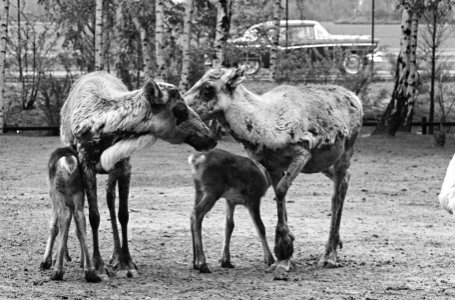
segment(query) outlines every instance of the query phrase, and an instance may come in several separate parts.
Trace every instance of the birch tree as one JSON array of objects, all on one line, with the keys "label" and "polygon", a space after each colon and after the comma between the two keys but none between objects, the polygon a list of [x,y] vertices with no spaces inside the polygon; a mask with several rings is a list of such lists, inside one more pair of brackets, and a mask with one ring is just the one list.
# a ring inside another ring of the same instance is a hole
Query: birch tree
[{"label": "birch tree", "polygon": [[401,126],[410,127],[412,119],[412,114],[415,100],[417,79],[416,56],[418,28],[418,20],[423,0],[401,0],[399,4],[402,9],[400,51],[397,59],[397,63],[395,75],[395,83],[391,99],[374,133],[387,133],[393,137]]},{"label": "birch tree", "polygon": [[191,44],[192,22],[194,10],[194,0],[185,0],[185,13],[183,35],[183,41],[182,50],[183,54],[182,59],[182,65],[181,78],[179,87],[182,92],[187,90],[189,84],[188,80],[190,63],[190,50]]},{"label": "birch tree", "polygon": [[272,39],[272,43],[270,51],[270,70],[269,77],[271,81],[275,80],[277,68],[277,56],[279,40],[280,27],[281,5],[281,1],[279,0],[275,0],[274,5],[274,10],[273,8],[274,13],[273,18],[274,25],[274,29]]},{"label": "birch tree", "polygon": [[[154,64],[152,52],[153,42],[151,39],[153,36],[150,31],[151,23],[151,18],[149,16],[154,14],[147,13],[147,16],[144,15],[145,11],[146,4],[141,1],[135,4],[131,3],[131,1],[127,1],[129,13],[131,17],[133,23],[140,36],[142,55],[142,67],[145,79],[151,78],[155,76],[154,68]],[[152,3],[149,8],[153,11],[155,7]]]},{"label": "birch tree", "polygon": [[155,0],[155,14],[156,18],[155,23],[155,43],[156,51],[155,49],[156,55],[155,53],[156,58],[157,72],[156,77],[158,79],[166,81],[167,70],[166,66],[165,57],[164,29],[164,0]]},{"label": "birch tree", "polygon": [[104,43],[103,34],[103,0],[96,0],[96,13],[95,18],[96,16],[95,27],[95,70],[103,70],[104,66],[104,51],[103,47]]},{"label": "birch tree", "polygon": [[397,65],[395,75],[395,83],[391,99],[376,128],[374,133],[387,133],[393,137],[401,126],[410,131],[412,122],[413,110],[417,94],[416,90],[418,78],[416,59],[417,42],[419,18],[434,2],[439,2],[452,3],[454,0],[399,0],[397,3],[402,10],[400,50],[397,60]]},{"label": "birch tree", "polygon": [[9,0],[3,0],[3,14],[1,20],[1,31],[0,35],[1,39],[0,46],[0,102],[0,134],[4,133],[5,117],[5,111],[4,113],[5,105],[5,69],[6,51],[8,31],[9,2]]},{"label": "birch tree", "polygon": [[229,36],[230,25],[232,4],[232,0],[219,0],[210,2],[217,7],[217,14],[216,33],[214,45],[215,51],[212,63],[213,68],[220,68],[223,64],[226,42]]}]

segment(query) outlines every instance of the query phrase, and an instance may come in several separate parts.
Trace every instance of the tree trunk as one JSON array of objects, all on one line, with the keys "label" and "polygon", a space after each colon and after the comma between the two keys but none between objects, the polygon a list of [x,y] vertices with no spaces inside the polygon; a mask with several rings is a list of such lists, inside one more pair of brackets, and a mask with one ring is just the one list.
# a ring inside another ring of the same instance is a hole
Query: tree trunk
[{"label": "tree trunk", "polygon": [[104,58],[103,47],[104,43],[103,36],[103,0],[96,0],[96,12],[95,41],[95,70],[103,70],[104,68]]},{"label": "tree trunk", "polygon": [[225,50],[226,42],[229,36],[230,24],[231,16],[231,12],[232,0],[220,0],[215,2],[214,4],[217,8],[217,16],[216,35],[214,44],[215,52],[212,63],[213,68],[221,68],[224,62]]},{"label": "tree trunk", "polygon": [[183,54],[182,61],[182,65],[181,78],[179,87],[182,92],[187,91],[189,83],[188,81],[190,61],[190,49],[191,41],[192,21],[194,9],[194,0],[185,0],[185,14],[183,34],[183,41],[182,50]]},{"label": "tree trunk", "polygon": [[161,80],[166,81],[167,74],[167,70],[165,61],[165,57],[164,28],[164,0],[156,0],[156,4],[155,13],[156,17],[155,38],[156,55],[157,75],[157,79]]},{"label": "tree trunk", "polygon": [[433,16],[433,24],[431,34],[432,39],[431,52],[431,77],[430,98],[429,121],[429,127],[428,134],[432,135],[434,132],[434,128],[433,124],[434,120],[434,106],[435,82],[436,70],[435,72],[436,60],[436,41],[437,25],[438,27],[437,20],[437,13],[434,9],[432,12]]},{"label": "tree trunk", "polygon": [[4,130],[5,122],[5,116],[4,112],[5,108],[5,69],[6,51],[7,45],[8,27],[9,5],[9,0],[3,0],[3,5],[4,9],[3,11],[3,15],[1,19],[1,32],[0,37],[1,35],[0,50],[0,134],[3,134]]},{"label": "tree trunk", "polygon": [[413,109],[415,100],[417,79],[416,60],[417,32],[418,21],[417,16],[418,15],[407,9],[403,9],[401,27],[402,32],[400,44],[401,48],[397,60],[397,67],[395,77],[395,85],[392,93],[392,97],[373,134],[386,133],[394,137],[400,126],[404,126],[409,129],[412,122]]},{"label": "tree trunk", "polygon": [[269,79],[273,81],[274,81],[276,77],[277,67],[277,55],[279,39],[280,25],[281,4],[281,0],[275,0],[274,9],[274,15],[273,19],[274,23],[274,31],[275,29],[272,39],[272,43],[270,51],[270,68]]}]

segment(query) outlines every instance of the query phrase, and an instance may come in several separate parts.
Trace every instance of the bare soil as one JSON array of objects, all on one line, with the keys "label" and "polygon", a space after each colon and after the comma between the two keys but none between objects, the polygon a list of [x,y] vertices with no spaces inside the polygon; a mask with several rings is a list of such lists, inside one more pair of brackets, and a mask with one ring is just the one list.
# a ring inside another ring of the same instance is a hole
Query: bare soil
[{"label": "bare soil", "polygon": [[[360,137],[350,170],[352,175],[340,231],[345,247],[338,253],[343,266],[336,269],[320,269],[316,265],[328,236],[332,183],[321,174],[299,176],[291,188],[288,197],[288,215],[290,227],[296,238],[294,258],[297,268],[290,273],[288,281],[275,281],[262,262],[262,251],[259,240],[246,210],[240,206],[236,212],[236,221],[231,248],[232,259],[235,269],[223,269],[218,265],[224,232],[224,200],[220,200],[204,221],[203,232],[205,251],[212,274],[201,274],[192,269],[192,251],[189,218],[193,203],[193,190],[187,156],[194,151],[188,146],[159,142],[149,149],[136,153],[133,159],[133,174],[130,198],[130,216],[129,231],[131,252],[139,270],[140,277],[123,279],[111,277],[109,281],[95,284],[86,283],[79,265],[79,248],[72,229],[69,244],[69,250],[73,260],[67,264],[63,283],[48,280],[51,271],[38,269],[45,248],[51,204],[47,194],[46,164],[50,153],[61,144],[57,137],[35,137],[16,135],[0,136],[0,257],[3,264],[0,270],[0,299],[41,299],[340,299],[453,299],[455,295],[455,247],[453,218],[440,208],[436,197],[455,148],[454,137],[449,138],[445,148],[434,148],[431,137],[406,134],[399,134],[396,138],[378,137]],[[98,176],[98,192],[101,215],[100,244],[104,260],[108,261],[113,250],[112,237],[104,193],[105,176]],[[270,190],[263,200],[262,214],[268,235],[269,244],[273,247],[274,227],[276,220],[275,204]],[[228,139],[221,142],[219,147],[237,153],[244,154],[241,146]]]}]

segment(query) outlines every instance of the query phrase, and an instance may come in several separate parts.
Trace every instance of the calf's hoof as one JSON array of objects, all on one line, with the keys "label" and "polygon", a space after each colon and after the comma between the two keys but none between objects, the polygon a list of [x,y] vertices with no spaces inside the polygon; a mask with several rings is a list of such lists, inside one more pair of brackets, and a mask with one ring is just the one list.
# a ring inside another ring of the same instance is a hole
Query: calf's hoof
[{"label": "calf's hoof", "polygon": [[318,267],[325,268],[335,268],[343,266],[338,262],[337,261],[337,257],[336,252],[330,252],[330,253],[322,255],[318,263]]},{"label": "calf's hoof", "polygon": [[40,264],[40,269],[50,269],[50,268],[52,265],[52,261],[42,261]]},{"label": "calf's hoof", "polygon": [[288,280],[288,274],[291,269],[295,268],[295,263],[291,260],[293,259],[289,258],[284,260],[278,261],[270,266],[267,271],[268,272],[274,272],[274,280]]},{"label": "calf's hoof", "polygon": [[53,271],[52,272],[50,276],[50,280],[56,281],[60,281],[63,280],[64,273],[63,269],[62,271],[55,270]]}]

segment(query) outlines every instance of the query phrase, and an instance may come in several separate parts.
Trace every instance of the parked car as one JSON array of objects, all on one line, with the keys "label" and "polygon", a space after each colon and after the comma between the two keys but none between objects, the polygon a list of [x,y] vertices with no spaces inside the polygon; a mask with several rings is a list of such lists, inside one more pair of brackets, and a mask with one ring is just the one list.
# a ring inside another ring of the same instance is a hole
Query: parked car
[{"label": "parked car", "polygon": [[[278,51],[283,53],[284,57],[305,57],[299,61],[303,62],[301,68],[311,68],[313,63],[322,60],[326,60],[337,65],[339,70],[351,75],[355,75],[361,72],[368,63],[368,54],[371,56],[378,44],[378,39],[372,41],[371,36],[365,35],[334,35],[329,33],[319,22],[310,20],[281,20]],[[251,26],[242,36],[233,40],[229,41],[229,45],[235,49],[240,50],[242,54],[240,56],[236,55],[237,61],[230,61],[230,64],[244,65],[247,69],[247,73],[251,74],[255,74],[262,68],[269,68],[270,64],[270,52],[272,37],[274,33],[275,29],[273,21],[269,21]]]}]

